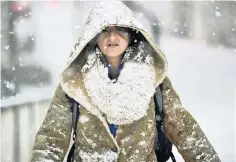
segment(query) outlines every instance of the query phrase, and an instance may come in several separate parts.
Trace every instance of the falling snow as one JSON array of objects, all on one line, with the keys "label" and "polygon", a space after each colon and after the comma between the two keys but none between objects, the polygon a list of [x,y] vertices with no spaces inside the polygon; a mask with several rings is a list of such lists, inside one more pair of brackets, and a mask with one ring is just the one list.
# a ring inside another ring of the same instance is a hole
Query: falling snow
[{"label": "falling snow", "polygon": [[[170,12],[175,7],[173,4],[168,6],[168,2],[161,5],[148,5],[148,8],[158,14],[159,23],[150,22],[151,26],[162,26],[161,31],[160,44],[161,48],[167,56],[170,68],[169,73],[173,80],[173,83],[176,87],[186,108],[196,117],[217,150],[223,161],[234,161],[235,152],[232,140],[235,136],[233,123],[235,117],[233,114],[234,108],[232,95],[234,93],[236,79],[232,69],[236,69],[235,63],[236,57],[235,20],[226,20],[225,15],[229,14],[229,16],[233,15],[235,9],[229,10],[223,6],[210,2],[205,11],[211,16],[209,17],[202,12],[203,16],[197,22],[188,17],[182,16],[178,19],[185,18],[182,22],[174,23],[178,20],[171,20],[170,18],[178,15],[174,12],[174,16],[170,16]],[[88,13],[89,4],[80,10],[76,9],[76,14],[71,12],[73,8],[68,12],[68,6],[61,5],[59,9],[51,10],[43,8],[43,5],[37,5],[32,12],[28,12],[22,16],[19,22],[23,24],[29,22],[31,15],[37,21],[32,21],[20,30],[7,32],[8,35],[15,36],[24,39],[27,28],[37,28],[35,37],[31,35],[30,39],[37,44],[32,52],[20,52],[14,55],[14,59],[19,61],[18,67],[10,64],[8,74],[13,71],[17,73],[17,69],[29,65],[24,62],[35,64],[34,60],[43,66],[36,69],[42,69],[45,67],[50,70],[50,75],[54,78],[58,78],[61,69],[68,52],[74,41],[77,37],[84,22],[84,16],[80,16],[81,12]],[[34,102],[51,98],[56,82],[51,83],[50,88],[43,82],[39,81],[38,84],[43,86],[43,88],[36,86],[20,86],[21,93],[14,97],[7,96],[1,101],[1,105],[8,108],[12,105],[17,105],[29,102]],[[16,90],[16,85],[13,77],[9,80],[2,80],[7,89],[12,90]],[[11,44],[5,42],[3,50],[10,52],[13,48]],[[225,133],[221,134],[211,125],[216,125],[224,128]],[[13,161],[7,156],[9,155],[6,150],[2,155],[4,160]],[[167,32],[171,31],[177,34],[181,34],[180,37],[171,36]],[[186,28],[189,28],[189,37],[184,35]],[[81,119],[82,123],[90,120],[86,117]],[[174,148],[174,153],[181,162],[181,159]],[[8,36],[1,33],[2,40]],[[16,22],[15,21],[14,26],[19,29]],[[34,22],[38,22],[38,26],[34,26]],[[17,54],[24,57],[16,58]],[[209,38],[213,39],[208,42],[206,40]],[[189,138],[188,141],[192,141],[195,139]],[[194,16],[191,14],[184,14],[188,16]],[[197,28],[191,29],[195,24]],[[8,15],[14,15],[10,11]],[[205,24],[201,27],[201,21]],[[7,136],[9,136],[8,130],[6,130]],[[214,29],[219,27],[219,31]],[[224,127],[226,122],[228,127]],[[142,132],[141,136],[146,136]],[[202,154],[196,158],[201,158]],[[187,8],[182,7],[183,11]],[[192,12],[196,14],[201,12]],[[28,70],[19,73],[22,74]],[[44,160],[48,162],[53,160]],[[76,33],[72,34],[71,30]],[[145,16],[141,13],[141,17]],[[199,144],[200,147],[204,145]],[[213,121],[208,118],[214,119]]]}]

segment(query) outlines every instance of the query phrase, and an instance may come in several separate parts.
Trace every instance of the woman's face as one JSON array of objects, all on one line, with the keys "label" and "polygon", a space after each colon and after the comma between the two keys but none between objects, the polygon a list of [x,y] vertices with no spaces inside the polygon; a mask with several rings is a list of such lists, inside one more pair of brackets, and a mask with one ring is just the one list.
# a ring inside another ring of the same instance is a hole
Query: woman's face
[{"label": "woman's face", "polygon": [[110,57],[115,57],[119,56],[124,53],[125,50],[127,49],[129,41],[129,36],[128,32],[125,28],[112,26],[109,26],[109,27],[102,31],[98,36],[97,43],[99,48],[104,55]]}]

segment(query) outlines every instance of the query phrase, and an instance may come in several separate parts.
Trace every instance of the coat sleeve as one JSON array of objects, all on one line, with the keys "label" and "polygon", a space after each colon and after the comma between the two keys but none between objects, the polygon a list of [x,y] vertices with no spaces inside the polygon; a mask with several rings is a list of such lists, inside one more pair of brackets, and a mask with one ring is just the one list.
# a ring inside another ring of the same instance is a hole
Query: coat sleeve
[{"label": "coat sleeve", "polygon": [[164,106],[165,104],[164,111],[165,115],[164,124],[164,131],[168,137],[176,147],[183,158],[187,162],[221,162],[218,156],[210,142],[202,130],[197,122],[191,114],[187,110],[182,107],[180,99],[178,95],[173,88],[169,79],[170,78],[165,78],[163,84]]},{"label": "coat sleeve", "polygon": [[31,162],[41,162],[43,161],[62,162],[64,158],[68,148],[70,140],[71,129],[72,125],[72,119],[70,109],[64,93],[60,85],[57,88],[45,118],[41,126],[36,135],[35,139],[35,143],[33,147]]}]

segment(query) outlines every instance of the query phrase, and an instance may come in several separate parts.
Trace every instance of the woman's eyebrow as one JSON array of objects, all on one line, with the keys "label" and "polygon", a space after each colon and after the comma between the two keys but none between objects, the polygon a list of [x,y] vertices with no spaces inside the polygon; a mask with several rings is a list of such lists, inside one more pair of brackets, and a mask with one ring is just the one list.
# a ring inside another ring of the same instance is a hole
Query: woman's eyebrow
[{"label": "woman's eyebrow", "polygon": [[108,31],[116,30],[121,28],[123,27],[115,26],[110,26],[112,27],[107,27],[103,30]]}]

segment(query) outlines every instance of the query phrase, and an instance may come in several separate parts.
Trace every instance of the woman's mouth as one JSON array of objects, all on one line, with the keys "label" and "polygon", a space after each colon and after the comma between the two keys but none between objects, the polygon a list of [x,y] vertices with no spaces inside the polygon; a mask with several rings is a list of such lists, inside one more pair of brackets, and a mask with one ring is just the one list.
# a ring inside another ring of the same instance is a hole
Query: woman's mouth
[{"label": "woman's mouth", "polygon": [[108,47],[116,47],[120,45],[116,43],[115,43],[110,43],[109,42]]}]

